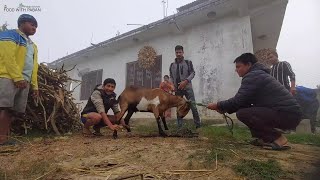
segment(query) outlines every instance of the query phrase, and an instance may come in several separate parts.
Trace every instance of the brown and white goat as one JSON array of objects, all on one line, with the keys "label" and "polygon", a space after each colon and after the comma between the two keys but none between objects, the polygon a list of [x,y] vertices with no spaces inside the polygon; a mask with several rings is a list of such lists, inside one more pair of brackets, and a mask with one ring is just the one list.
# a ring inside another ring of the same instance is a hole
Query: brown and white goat
[{"label": "brown and white goat", "polygon": [[152,112],[156,119],[160,136],[167,136],[161,127],[160,120],[161,117],[165,130],[168,130],[164,114],[166,110],[173,107],[177,107],[177,115],[182,118],[187,115],[190,109],[190,104],[187,100],[183,98],[178,96],[172,95],[160,89],[152,89],[132,87],[127,87],[121,94],[118,99],[120,107],[121,112],[120,113],[119,120],[123,117],[126,112],[128,112],[124,120],[121,120],[121,124],[126,128],[128,132],[130,132],[129,121],[134,112]]}]

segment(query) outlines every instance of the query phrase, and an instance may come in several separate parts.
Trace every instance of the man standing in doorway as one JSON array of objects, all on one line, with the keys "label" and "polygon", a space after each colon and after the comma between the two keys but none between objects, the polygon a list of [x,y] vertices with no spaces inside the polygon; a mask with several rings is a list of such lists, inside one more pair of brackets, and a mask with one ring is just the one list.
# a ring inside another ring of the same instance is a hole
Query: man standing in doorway
[{"label": "man standing in doorway", "polygon": [[[186,96],[187,100],[195,101],[194,90],[193,92],[192,84],[191,82],[195,75],[195,72],[193,66],[192,61],[184,59],[184,55],[183,46],[179,45],[178,44],[175,48],[175,52],[176,56],[175,60],[170,66],[169,70],[170,74],[171,82],[173,82],[176,90],[176,95],[181,96],[181,97]],[[191,106],[193,117],[196,128],[200,128],[201,124],[201,122],[198,111],[196,106]],[[177,116],[177,123],[179,128],[181,128],[183,124],[183,120],[181,117]]]}]

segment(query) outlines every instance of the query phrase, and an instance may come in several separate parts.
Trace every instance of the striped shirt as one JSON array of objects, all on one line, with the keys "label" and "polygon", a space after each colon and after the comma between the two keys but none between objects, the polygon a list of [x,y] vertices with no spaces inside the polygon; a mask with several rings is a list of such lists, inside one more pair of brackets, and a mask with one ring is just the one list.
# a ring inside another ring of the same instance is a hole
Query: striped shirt
[{"label": "striped shirt", "polygon": [[295,75],[292,69],[290,64],[289,63],[285,61],[281,61],[274,65],[273,66],[271,69],[271,73],[270,74],[289,90],[290,90],[290,86],[288,76],[290,79],[290,81],[295,81]]}]

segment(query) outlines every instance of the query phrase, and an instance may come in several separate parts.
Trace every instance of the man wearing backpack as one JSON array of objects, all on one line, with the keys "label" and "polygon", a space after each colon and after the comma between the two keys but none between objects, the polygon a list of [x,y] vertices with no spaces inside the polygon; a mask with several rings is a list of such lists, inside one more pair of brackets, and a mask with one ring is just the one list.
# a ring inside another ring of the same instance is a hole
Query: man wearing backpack
[{"label": "man wearing backpack", "polygon": [[[182,96],[180,97],[186,96],[187,100],[195,101],[194,90],[193,92],[192,84],[191,82],[195,75],[195,72],[193,66],[192,61],[188,60],[185,60],[183,54],[184,56],[183,46],[179,45],[178,44],[175,48],[175,52],[176,56],[175,60],[170,66],[169,70],[170,74],[171,82],[173,82],[175,87],[176,91],[175,95]],[[201,122],[198,111],[196,107],[197,106],[191,106],[193,117],[196,128],[200,128],[201,124]],[[179,128],[181,128],[183,123],[183,119],[181,117],[177,116],[177,123]]]},{"label": "man wearing backpack", "polygon": [[319,102],[317,98],[317,94],[315,89],[312,89],[301,86],[297,86],[296,89],[296,93],[295,97],[301,107],[303,114],[303,118],[310,119],[311,131],[314,134],[316,131],[316,119],[317,113],[319,106]]}]

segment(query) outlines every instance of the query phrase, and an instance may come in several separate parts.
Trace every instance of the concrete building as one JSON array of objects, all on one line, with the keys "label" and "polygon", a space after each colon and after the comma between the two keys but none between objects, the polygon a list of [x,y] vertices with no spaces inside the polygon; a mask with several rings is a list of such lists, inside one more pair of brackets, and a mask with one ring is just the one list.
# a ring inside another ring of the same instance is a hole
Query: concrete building
[{"label": "concrete building", "polygon": [[[82,102],[84,106],[94,86],[110,76],[117,81],[116,93],[120,94],[127,85],[137,85],[154,88],[159,86],[162,76],[169,73],[169,66],[175,59],[174,47],[179,44],[185,47],[185,59],[192,60],[196,73],[194,80],[192,81],[197,101],[206,103],[225,99],[234,95],[239,87],[240,79],[236,73],[233,61],[236,57],[245,52],[253,52],[261,48],[271,47],[276,48],[288,0],[198,0],[179,8],[177,13],[173,15],[123,34],[56,60],[49,65],[53,67],[58,67],[62,65],[67,69],[77,65],[69,75],[74,79],[82,80],[82,84],[76,88],[73,94],[77,102]],[[156,66],[150,71],[143,70],[136,64],[138,51],[145,45],[153,46],[158,55]],[[215,116],[215,113],[199,108],[202,118]],[[150,113],[137,113],[135,117],[151,117]],[[78,84],[71,84],[70,88],[74,88]]]}]

